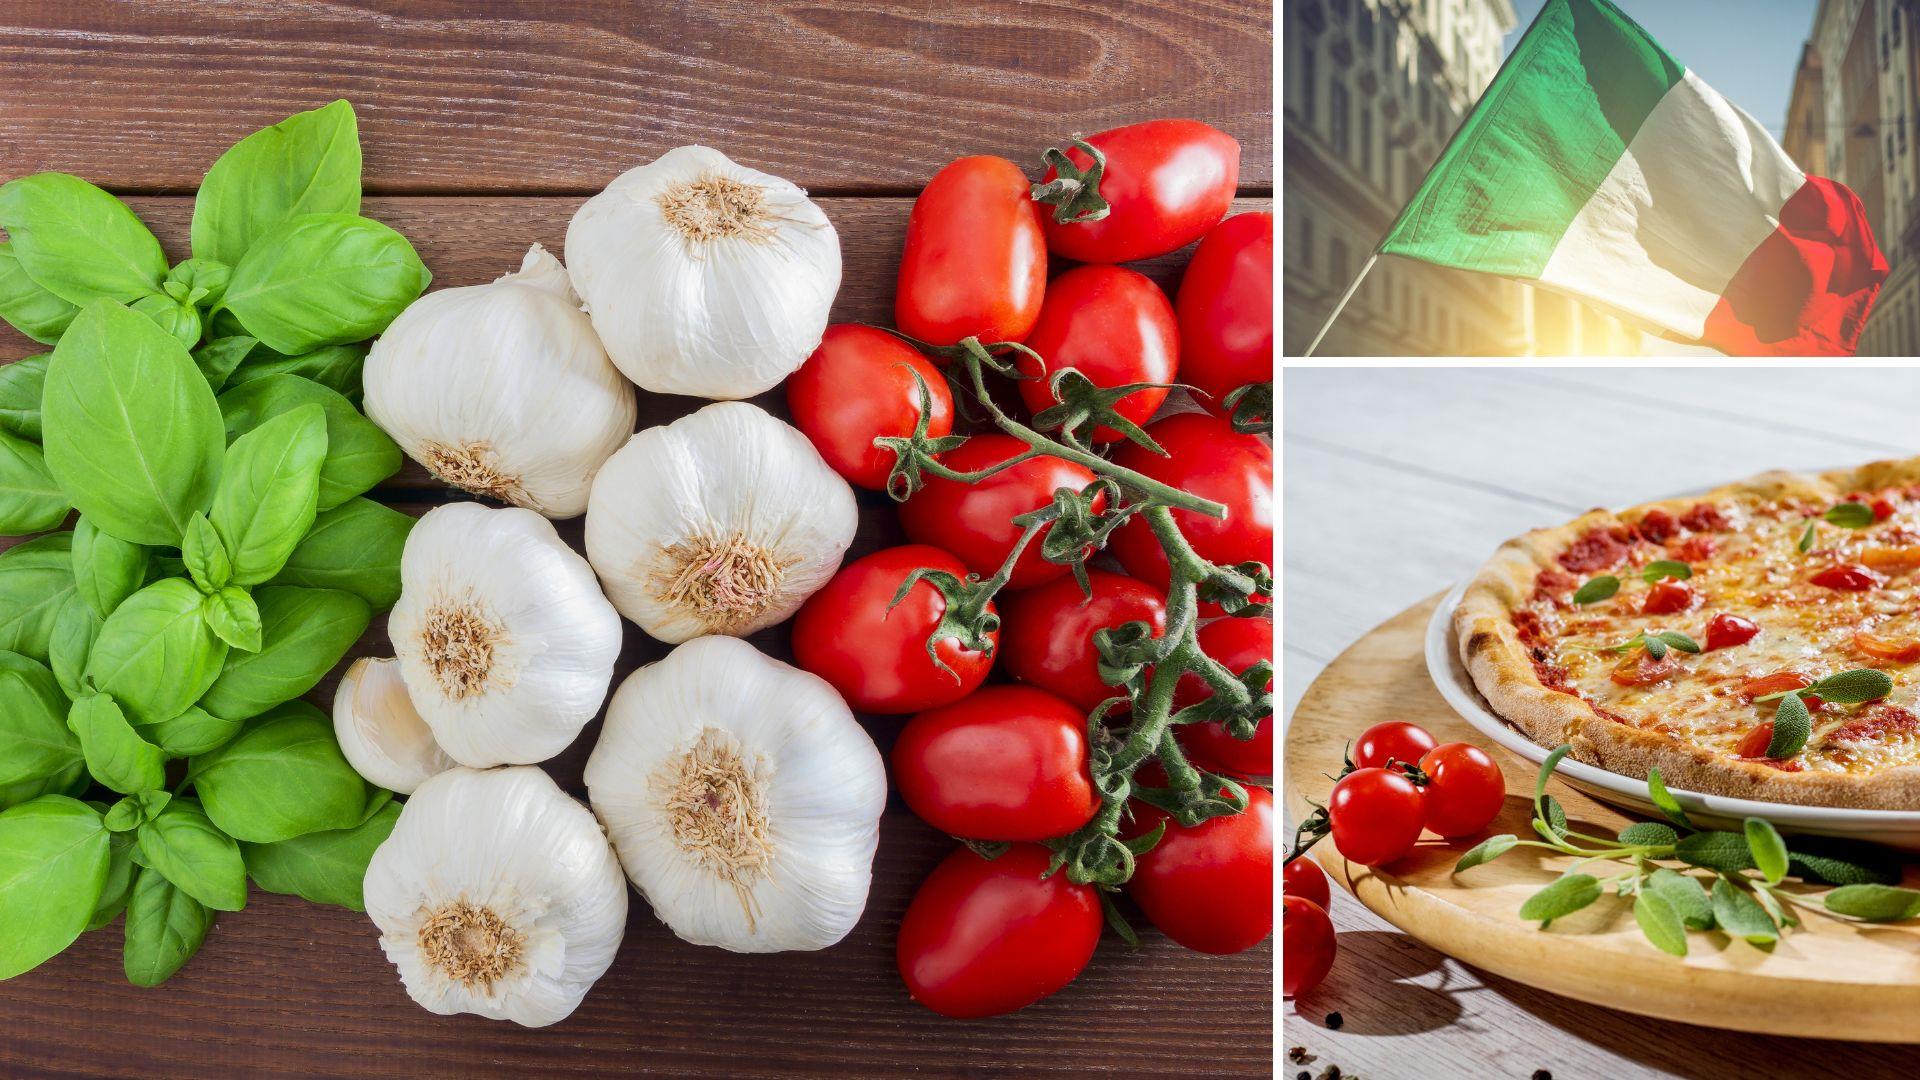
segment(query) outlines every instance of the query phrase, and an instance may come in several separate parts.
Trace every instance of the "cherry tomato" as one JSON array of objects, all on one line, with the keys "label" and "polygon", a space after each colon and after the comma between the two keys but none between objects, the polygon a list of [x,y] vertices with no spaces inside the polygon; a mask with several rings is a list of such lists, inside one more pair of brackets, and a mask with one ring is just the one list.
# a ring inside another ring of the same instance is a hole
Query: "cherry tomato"
[{"label": "cherry tomato", "polygon": [[[1228,421],[1199,413],[1181,413],[1158,420],[1146,430],[1169,454],[1164,458],[1129,442],[1114,455],[1115,463],[1178,489],[1226,506],[1226,517],[1220,520],[1180,508],[1171,514],[1198,555],[1223,566],[1256,561],[1271,566],[1274,558],[1273,449],[1256,435],[1235,433]],[[1165,589],[1169,576],[1165,554],[1146,519],[1137,516],[1112,534],[1108,547],[1130,575]],[[1203,605],[1208,614],[1218,610],[1215,605]]]},{"label": "cherry tomato", "polygon": [[911,900],[900,927],[897,945],[897,965],[913,999],[941,1014],[960,1018],[983,1017],[1018,1010],[1056,992],[1076,978],[1093,956],[1104,920],[1095,887],[1070,882],[1064,872],[1042,878],[1052,853],[1037,844],[1018,844],[990,861],[963,846],[952,853],[929,876]]},{"label": "cherry tomato", "polygon": [[1877,574],[1858,564],[1843,564],[1826,568],[1812,575],[1809,579],[1812,584],[1840,591],[1867,591],[1879,585],[1883,579]]},{"label": "cherry tomato", "polygon": [[[1235,739],[1222,724],[1213,721],[1180,725],[1175,737],[1196,765],[1217,771],[1246,777],[1273,775],[1273,734],[1270,714],[1259,722],[1251,739]],[[1238,674],[1245,671],[1261,660],[1273,661],[1273,621],[1262,618],[1227,618],[1208,623],[1197,632],[1196,642],[1205,653]],[[1179,709],[1212,696],[1212,689],[1198,676],[1187,672],[1176,687],[1174,705]]]},{"label": "cherry tomato", "polygon": [[1860,630],[1853,635],[1852,642],[1855,649],[1870,658],[1898,663],[1912,663],[1920,660],[1920,639],[1903,636],[1883,636]]},{"label": "cherry tomato", "polygon": [[1760,632],[1760,627],[1749,619],[1728,613],[1718,613],[1711,618],[1706,631],[1704,648],[1708,651],[1745,644]]},{"label": "cherry tomato", "polygon": [[1769,720],[1762,722],[1748,732],[1739,743],[1736,751],[1739,756],[1745,758],[1765,758],[1774,734],[1774,722]]},{"label": "cherry tomato", "polygon": [[1895,505],[1889,500],[1885,498],[1876,498],[1869,504],[1876,521],[1883,521],[1892,517],[1896,511]]},{"label": "cherry tomato", "polygon": [[875,490],[884,489],[897,455],[873,444],[876,437],[905,437],[912,432],[920,416],[919,391],[913,376],[918,373],[926,385],[930,405],[927,435],[938,438],[952,433],[954,411],[953,395],[940,371],[916,350],[888,332],[859,324],[837,324],[827,327],[819,346],[787,382],[787,395],[795,426],[808,437],[828,465],[854,485]]},{"label": "cherry tomato", "polygon": [[1310,858],[1300,856],[1284,863],[1283,872],[1283,895],[1298,896],[1311,901],[1324,910],[1331,910],[1331,892],[1329,883],[1324,871]]},{"label": "cherry tomato", "polygon": [[897,590],[915,568],[932,568],[963,577],[967,568],[948,552],[925,545],[904,545],[878,551],[845,566],[794,615],[792,641],[797,666],[824,678],[857,710],[882,713],[916,712],[959,700],[980,687],[992,665],[992,655],[964,647],[954,637],[943,638],[936,648],[950,672],[935,667],[925,645],[946,610],[945,598],[931,583],[919,580],[899,604],[889,609]]},{"label": "cherry tomato", "polygon": [[1636,650],[1616,665],[1609,675],[1610,680],[1621,686],[1644,686],[1656,684],[1670,677],[1681,668],[1672,651],[1657,660],[1643,650]]},{"label": "cherry tomato", "polygon": [[[1064,487],[1079,491],[1094,481],[1094,474],[1084,466],[1051,455],[1032,458],[972,485],[929,475],[923,488],[899,508],[900,521],[911,540],[943,547],[984,578],[995,574],[1023,532],[1012,518],[1051,505],[1054,490]],[[978,434],[940,457],[943,464],[958,471],[972,472],[996,465],[1029,449],[1026,443],[1007,434]],[[1043,527],[1016,561],[1008,588],[1027,588],[1068,574],[1068,567],[1044,560],[1040,548],[1050,526]],[[1095,510],[1105,508],[1105,493],[1095,495]]]},{"label": "cherry tomato", "polygon": [[1759,676],[1747,677],[1742,682],[1741,693],[1749,701],[1759,697],[1800,689],[1811,685],[1814,681],[1810,676],[1794,671],[1781,671]]},{"label": "cherry tomato", "polygon": [[935,345],[951,345],[971,336],[986,342],[1022,341],[1035,325],[1046,287],[1046,249],[1041,225],[1043,209],[1029,199],[1030,185],[1019,167],[1001,157],[981,156],[958,159],[937,173],[916,200],[911,210],[898,278],[895,308],[896,326],[911,337]]},{"label": "cherry tomato", "polygon": [[1284,996],[1295,997],[1309,993],[1321,983],[1329,971],[1337,952],[1337,939],[1327,912],[1321,906],[1306,898],[1289,895],[1283,897],[1282,987]]},{"label": "cherry tomato", "polygon": [[1096,631],[1136,621],[1146,622],[1156,638],[1165,630],[1164,597],[1150,586],[1130,578],[1097,569],[1088,570],[1091,598],[1085,597],[1073,577],[1065,577],[1005,597],[1001,633],[1006,670],[1016,679],[1052,692],[1087,712],[1108,698],[1120,696],[1120,690],[1101,681],[1098,670],[1099,656],[1092,639]]},{"label": "cherry tomato", "polygon": [[1180,380],[1205,393],[1200,403],[1218,415],[1226,396],[1240,387],[1273,379],[1273,215],[1265,211],[1231,216],[1210,231],[1194,253],[1179,286],[1175,307],[1181,334]]},{"label": "cherry tomato", "polygon": [[[1056,404],[1048,375],[1071,366],[1098,386],[1108,388],[1134,383],[1173,383],[1178,369],[1179,332],[1172,307],[1159,287],[1138,272],[1111,266],[1080,266],[1061,275],[1049,283],[1045,304],[1026,344],[1041,356],[1042,364],[1023,354],[1017,357],[1019,371],[1026,376],[1017,386],[1029,412],[1035,414]],[[1164,402],[1169,390],[1160,387],[1137,390],[1123,397],[1113,407],[1120,416],[1136,424],[1144,424]],[[1124,438],[1116,429],[1102,424],[1093,431],[1093,440],[1103,442]]]},{"label": "cherry tomato", "polygon": [[1267,938],[1272,931],[1273,807],[1271,794],[1260,787],[1247,787],[1248,807],[1241,813],[1212,818],[1192,827],[1181,826],[1156,807],[1136,801],[1131,804],[1133,820],[1126,832],[1131,835],[1147,832],[1164,821],[1167,829],[1156,845],[1138,859],[1126,889],[1154,925],[1177,943],[1202,953],[1225,954],[1241,952]]},{"label": "cherry tomato", "polygon": [[1374,725],[1362,732],[1353,745],[1352,758],[1357,768],[1385,768],[1391,760],[1415,764],[1438,743],[1424,728],[1408,722],[1386,721]]},{"label": "cherry tomato", "polygon": [[[1045,223],[1047,245],[1052,252],[1085,263],[1116,263],[1137,261],[1174,251],[1202,237],[1227,214],[1236,189],[1240,159],[1240,145],[1230,136],[1198,120],[1166,119],[1133,124],[1093,135],[1084,140],[1105,154],[1106,164],[1098,192],[1111,209],[1104,219],[1060,225],[1048,207]],[[1093,160],[1077,147],[1065,151],[1078,168],[1088,168]],[[1048,169],[1044,180],[1054,180],[1056,170]]]},{"label": "cherry tomato", "polygon": [[1407,854],[1419,838],[1424,822],[1423,793],[1404,774],[1380,768],[1360,768],[1337,781],[1328,801],[1332,837],[1336,847],[1347,860],[1369,866],[1387,864]]},{"label": "cherry tomato", "polygon": [[1044,691],[1020,685],[986,685],[960,701],[916,714],[902,730],[891,752],[896,788],[909,807],[928,824],[953,836],[986,841],[1038,841],[1069,834],[1092,818],[1099,805],[1089,772],[1086,718],[1078,708]]},{"label": "cherry tomato", "polygon": [[1650,615],[1672,614],[1689,610],[1698,598],[1696,592],[1686,584],[1674,581],[1660,581],[1653,584],[1643,600],[1642,613]]},{"label": "cherry tomato", "polygon": [[1480,833],[1499,813],[1505,801],[1505,779],[1499,767],[1485,751],[1469,743],[1454,742],[1437,746],[1419,760],[1419,767],[1430,777],[1425,793],[1425,826],[1438,835],[1451,839]]}]

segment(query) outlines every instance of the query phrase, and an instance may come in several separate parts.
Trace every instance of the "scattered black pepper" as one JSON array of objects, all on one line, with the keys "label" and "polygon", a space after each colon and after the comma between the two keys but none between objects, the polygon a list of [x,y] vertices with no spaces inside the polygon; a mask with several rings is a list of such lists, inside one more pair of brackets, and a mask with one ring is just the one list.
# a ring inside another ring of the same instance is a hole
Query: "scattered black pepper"
[{"label": "scattered black pepper", "polygon": [[1532,1075],[1531,1080],[1553,1080],[1551,1072],[1544,1068],[1536,1070]]},{"label": "scattered black pepper", "polygon": [[1304,1064],[1312,1061],[1313,1057],[1304,1046],[1295,1046],[1288,1051],[1288,1058],[1291,1063],[1298,1064]]},{"label": "scattered black pepper", "polygon": [[1341,1069],[1336,1065],[1329,1065],[1322,1075],[1322,1080],[1341,1080],[1343,1074]]},{"label": "scattered black pepper", "polygon": [[1296,1077],[1296,1080],[1311,1080],[1311,1075],[1309,1071],[1305,1070],[1300,1070]]},{"label": "scattered black pepper", "polygon": [[1341,1013],[1337,1011],[1333,1011],[1326,1014],[1324,1021],[1325,1026],[1330,1030],[1339,1030],[1343,1025],[1344,1019]]}]

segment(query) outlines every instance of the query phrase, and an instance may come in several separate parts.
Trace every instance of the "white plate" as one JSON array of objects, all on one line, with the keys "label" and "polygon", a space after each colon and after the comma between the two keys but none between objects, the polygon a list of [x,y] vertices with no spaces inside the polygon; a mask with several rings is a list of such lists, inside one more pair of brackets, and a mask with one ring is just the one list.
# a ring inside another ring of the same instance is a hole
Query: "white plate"
[{"label": "white plate", "polygon": [[[1671,792],[1693,820],[1712,827],[1738,829],[1743,818],[1760,817],[1787,831],[1868,841],[1920,852],[1920,811],[1892,811],[1803,806],[1702,794],[1676,789]],[[1517,758],[1539,765],[1550,753],[1492,712],[1460,662],[1452,615],[1466,587],[1464,582],[1450,590],[1437,607],[1428,626],[1424,646],[1427,668],[1443,699],[1473,727]],[[1571,786],[1604,802],[1650,816],[1659,814],[1647,797],[1645,782],[1564,757],[1555,770]]]}]

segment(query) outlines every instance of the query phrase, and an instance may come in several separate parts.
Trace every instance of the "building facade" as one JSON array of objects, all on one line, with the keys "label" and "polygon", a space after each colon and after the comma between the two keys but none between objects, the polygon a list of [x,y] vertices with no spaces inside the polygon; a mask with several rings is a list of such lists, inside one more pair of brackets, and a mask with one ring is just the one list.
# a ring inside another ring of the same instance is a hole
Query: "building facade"
[{"label": "building facade", "polygon": [[[1283,288],[1285,353],[1302,353],[1501,64],[1503,38],[1517,23],[1511,0],[1283,0]],[[1638,351],[1641,333],[1568,298],[1502,279],[1386,256],[1378,262],[1319,348],[1319,355],[1616,355]]]}]

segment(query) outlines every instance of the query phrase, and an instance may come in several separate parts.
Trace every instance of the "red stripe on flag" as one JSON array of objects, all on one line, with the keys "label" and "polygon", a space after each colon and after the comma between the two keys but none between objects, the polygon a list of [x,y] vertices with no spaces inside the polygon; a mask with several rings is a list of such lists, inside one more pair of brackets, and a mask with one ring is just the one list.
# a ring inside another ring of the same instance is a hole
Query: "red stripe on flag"
[{"label": "red stripe on flag", "polygon": [[1888,274],[1888,265],[1874,239],[1860,199],[1849,189],[1830,179],[1810,176],[1783,207],[1777,228],[1747,257],[1708,317],[1701,342],[1730,355],[1852,355],[1878,289]]}]

